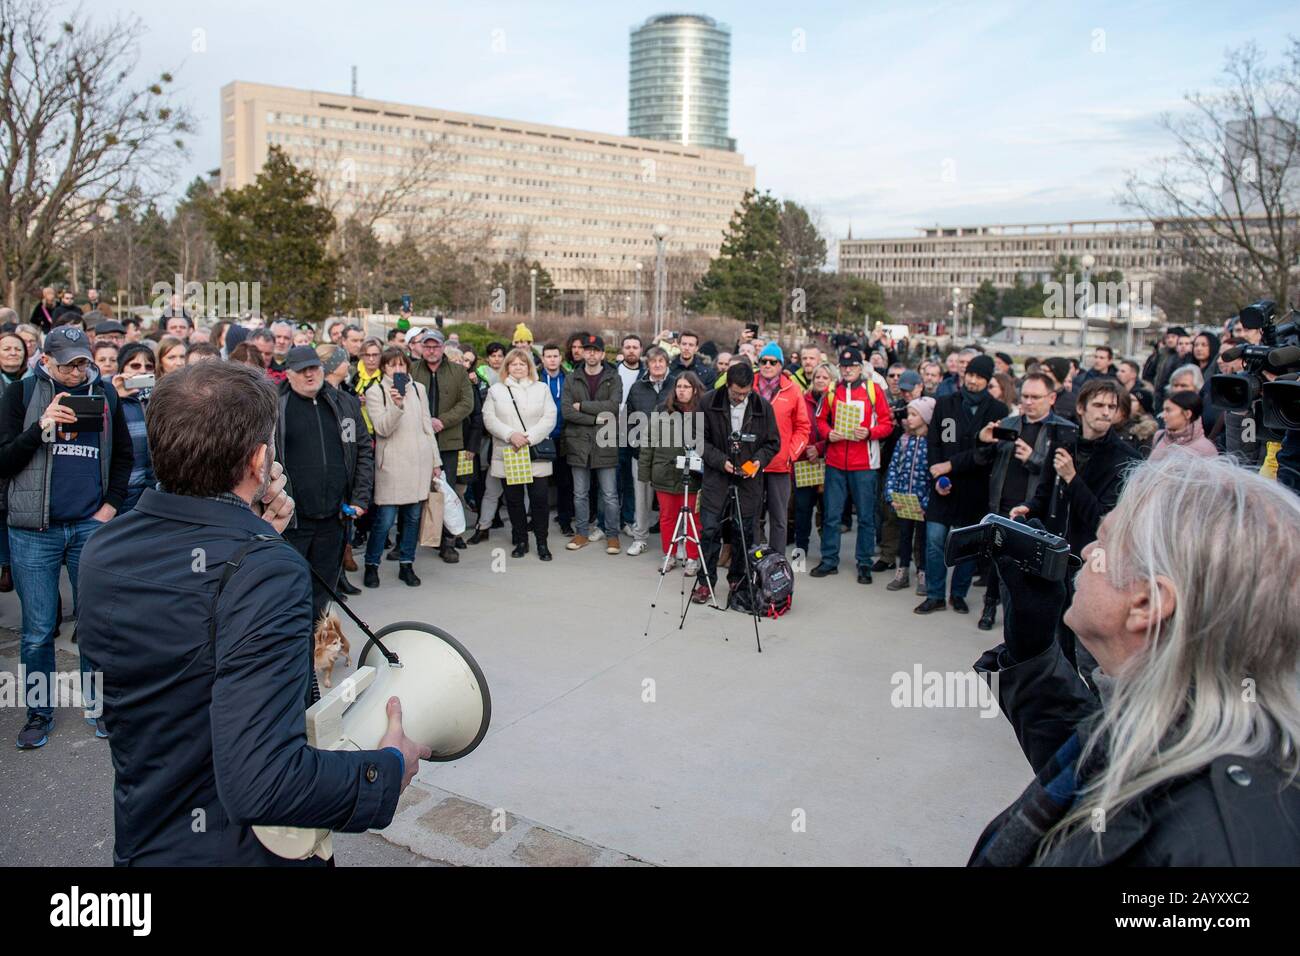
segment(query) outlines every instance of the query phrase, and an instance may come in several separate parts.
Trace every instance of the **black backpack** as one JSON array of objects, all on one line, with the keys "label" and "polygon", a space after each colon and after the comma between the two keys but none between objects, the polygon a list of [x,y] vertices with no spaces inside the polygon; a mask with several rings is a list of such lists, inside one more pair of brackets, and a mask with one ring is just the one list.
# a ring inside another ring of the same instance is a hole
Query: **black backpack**
[{"label": "black backpack", "polygon": [[759,613],[773,619],[778,618],[790,610],[792,605],[794,577],[790,564],[781,552],[756,547],[749,555],[750,582],[733,593],[733,598],[747,610],[751,591]]}]

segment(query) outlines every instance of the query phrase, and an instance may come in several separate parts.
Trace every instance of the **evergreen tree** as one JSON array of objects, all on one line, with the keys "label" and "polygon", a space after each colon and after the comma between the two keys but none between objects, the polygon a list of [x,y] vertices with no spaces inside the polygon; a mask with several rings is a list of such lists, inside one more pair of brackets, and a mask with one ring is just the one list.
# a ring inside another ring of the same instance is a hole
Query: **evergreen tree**
[{"label": "evergreen tree", "polygon": [[712,312],[761,323],[777,317],[781,306],[783,263],[780,235],[781,206],[770,193],[746,192],[741,207],[733,215],[724,239],[719,257],[712,262],[707,273],[702,277],[687,307],[695,312]]}]

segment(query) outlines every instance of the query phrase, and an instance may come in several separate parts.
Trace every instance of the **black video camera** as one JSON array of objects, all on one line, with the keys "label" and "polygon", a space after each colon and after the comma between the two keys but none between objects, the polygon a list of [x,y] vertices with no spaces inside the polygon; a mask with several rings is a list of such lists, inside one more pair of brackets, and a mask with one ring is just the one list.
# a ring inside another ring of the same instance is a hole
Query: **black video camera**
[{"label": "black video camera", "polygon": [[1069,543],[1062,537],[995,514],[988,514],[976,525],[950,530],[945,547],[945,564],[951,568],[964,560],[986,557],[994,558],[1009,557],[1023,572],[1051,581],[1063,581],[1071,569]]},{"label": "black video camera", "polygon": [[742,447],[746,443],[753,443],[758,439],[755,433],[731,432],[727,442],[727,458],[732,464],[735,476],[739,477],[741,473],[741,467],[747,459]]},{"label": "black video camera", "polygon": [[[1300,430],[1300,384],[1295,373],[1300,371],[1300,313],[1292,309],[1288,322],[1276,323],[1276,304],[1270,300],[1261,300],[1242,309],[1238,316],[1243,322],[1248,317],[1261,328],[1261,343],[1238,345],[1223,352],[1223,358],[1229,361],[1243,360],[1244,372],[1231,375],[1216,374],[1211,377],[1211,402],[1217,406],[1234,411],[1247,411],[1268,430]],[[1271,382],[1264,377],[1266,371],[1282,378]]]}]

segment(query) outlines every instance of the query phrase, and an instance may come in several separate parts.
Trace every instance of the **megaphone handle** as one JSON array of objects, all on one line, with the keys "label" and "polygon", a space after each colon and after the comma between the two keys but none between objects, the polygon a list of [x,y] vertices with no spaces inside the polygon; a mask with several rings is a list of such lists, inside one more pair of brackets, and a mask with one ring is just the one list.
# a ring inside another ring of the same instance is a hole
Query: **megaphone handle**
[{"label": "megaphone handle", "polygon": [[400,666],[400,660],[397,654],[389,650],[377,636],[373,633],[369,627],[348,605],[336,592],[333,588],[314,567],[310,567],[311,572],[314,577],[333,599],[337,607],[343,611],[378,648],[390,665]]}]

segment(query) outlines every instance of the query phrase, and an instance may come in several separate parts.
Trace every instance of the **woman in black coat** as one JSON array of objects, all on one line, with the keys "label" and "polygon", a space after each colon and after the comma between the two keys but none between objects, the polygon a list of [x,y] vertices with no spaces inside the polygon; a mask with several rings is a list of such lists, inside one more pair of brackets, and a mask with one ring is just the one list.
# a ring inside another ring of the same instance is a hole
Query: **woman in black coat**
[{"label": "woman in black coat", "polygon": [[[1052,635],[1066,587],[1026,575],[1005,559],[997,563],[1004,586],[1004,644],[984,654],[975,669],[997,676],[991,683],[1036,776],[1020,798],[984,829],[971,856],[970,865],[1121,865],[1176,866],[1293,865],[1300,861],[1300,710],[1296,676],[1300,667],[1300,599],[1294,583],[1300,571],[1300,497],[1225,458],[1203,459],[1179,452],[1135,470],[1115,510],[1103,522],[1096,542],[1085,549],[1075,597],[1063,620],[1100,664],[1087,682],[1067,665]],[[1268,556],[1242,573],[1250,553]],[[1249,555],[1223,541],[1248,542]],[[1196,535],[1173,531],[1195,525]]]}]

